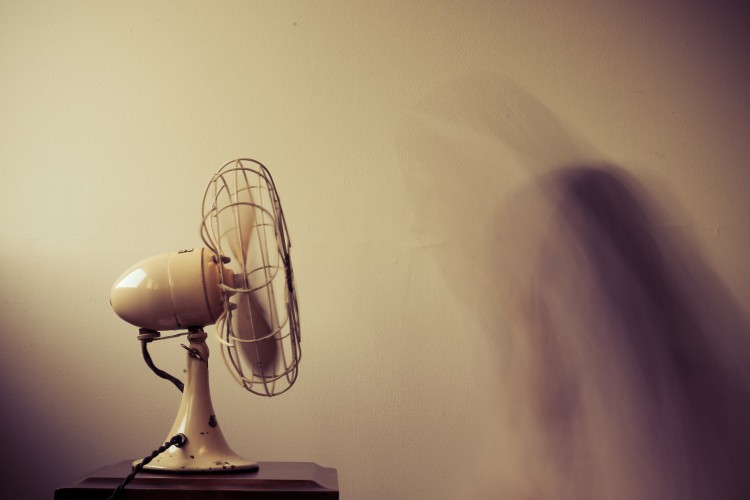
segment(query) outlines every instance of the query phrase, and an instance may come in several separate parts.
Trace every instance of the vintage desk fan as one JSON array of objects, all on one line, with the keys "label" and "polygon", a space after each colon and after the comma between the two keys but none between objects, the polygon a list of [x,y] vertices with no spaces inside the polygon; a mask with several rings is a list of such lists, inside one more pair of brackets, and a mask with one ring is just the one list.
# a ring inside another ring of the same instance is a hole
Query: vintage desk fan
[{"label": "vintage desk fan", "polygon": [[[206,247],[186,250],[150,257],[134,265],[117,280],[111,291],[111,306],[121,318],[139,328],[145,361],[157,374],[181,387],[181,382],[155,367],[147,351],[148,342],[187,335],[187,371],[181,404],[163,453],[141,468],[165,472],[247,471],[258,469],[257,463],[238,456],[228,445],[221,431],[211,402],[208,380],[208,352],[203,327],[214,324],[225,364],[239,384],[252,393],[271,397],[287,391],[296,381],[301,353],[298,312],[290,254],[290,241],[278,194],[269,171],[260,162],[249,159],[238,159],[225,164],[212,178],[205,190],[200,233]],[[168,337],[161,337],[159,331],[187,330]]]}]

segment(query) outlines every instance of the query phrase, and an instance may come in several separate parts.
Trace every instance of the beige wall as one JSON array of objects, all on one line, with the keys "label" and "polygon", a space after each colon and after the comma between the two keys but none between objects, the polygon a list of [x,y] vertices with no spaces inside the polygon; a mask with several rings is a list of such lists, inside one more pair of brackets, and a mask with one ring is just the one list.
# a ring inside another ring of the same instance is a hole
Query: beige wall
[{"label": "beige wall", "polygon": [[[289,223],[300,298],[304,358],[297,387],[272,401],[244,394],[217,362],[212,368],[214,403],[226,435],[237,452],[262,460],[312,461],[338,469],[344,499],[407,498],[583,498],[566,481],[565,460],[596,461],[590,475],[571,476],[604,499],[649,498],[681,490],[650,476],[636,491],[640,470],[629,462],[639,451],[616,453],[590,436],[618,435],[617,419],[600,416],[615,401],[608,390],[584,384],[584,445],[561,444],[524,418],[531,399],[524,387],[534,366],[546,366],[533,342],[523,341],[532,315],[521,306],[546,280],[530,256],[559,241],[577,249],[575,238],[547,231],[557,187],[545,184],[562,165],[604,161],[619,168],[617,178],[645,200],[649,234],[674,253],[664,255],[712,277],[740,337],[744,336],[750,290],[747,164],[750,120],[747,16],[738,8],[667,2],[0,2],[0,306],[3,478],[12,490],[33,476],[36,497],[99,466],[147,454],[165,437],[180,399],[174,388],[150,374],[140,358],[135,329],[116,318],[108,304],[109,287],[122,271],[145,256],[199,244],[198,228],[201,193],[213,170],[234,157],[251,156],[265,162],[275,176]],[[182,348],[158,345],[153,355],[166,369],[181,370]],[[584,291],[569,289],[559,278],[547,294],[593,296],[591,281],[582,280]],[[566,319],[598,313],[572,300],[560,306]],[[648,421],[638,420],[627,433],[648,450]],[[623,383],[625,413],[644,403],[636,389]],[[573,369],[580,380],[597,379],[606,369]],[[585,262],[560,260],[574,282]],[[565,357],[576,366],[589,358],[581,348]],[[569,321],[567,331],[591,327],[592,321]],[[686,282],[699,301],[701,279]],[[540,397],[554,393],[554,379]],[[594,323],[606,329],[611,316]],[[677,478],[690,468],[675,466]]]}]

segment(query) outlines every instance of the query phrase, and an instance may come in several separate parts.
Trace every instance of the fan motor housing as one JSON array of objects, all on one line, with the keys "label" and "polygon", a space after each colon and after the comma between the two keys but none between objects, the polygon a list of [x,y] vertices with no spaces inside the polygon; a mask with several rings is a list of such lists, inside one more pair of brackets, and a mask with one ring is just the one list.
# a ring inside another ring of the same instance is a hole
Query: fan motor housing
[{"label": "fan motor housing", "polygon": [[214,324],[223,311],[221,287],[222,279],[226,283],[232,278],[229,272],[224,277],[213,252],[206,248],[197,248],[153,256],[139,262],[126,271],[116,282],[111,291],[111,305],[119,317],[136,326],[158,331],[182,329]]}]

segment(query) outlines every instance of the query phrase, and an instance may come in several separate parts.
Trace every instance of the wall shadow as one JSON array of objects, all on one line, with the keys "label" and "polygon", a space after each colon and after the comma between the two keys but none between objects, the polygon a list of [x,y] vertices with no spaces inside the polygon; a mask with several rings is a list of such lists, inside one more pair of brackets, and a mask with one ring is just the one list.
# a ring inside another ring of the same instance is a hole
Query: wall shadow
[{"label": "wall shadow", "polygon": [[[478,318],[483,330],[466,341],[483,343],[493,354],[488,368],[478,360],[464,360],[482,375],[487,397],[490,427],[481,427],[472,471],[479,480],[467,488],[467,497],[549,500],[701,500],[750,498],[748,452],[750,441],[750,329],[736,300],[684,231],[670,223],[682,211],[668,186],[649,183],[648,188],[620,166],[614,165],[534,96],[504,76],[478,74],[437,89],[414,106],[412,120],[403,129],[400,150],[412,218],[409,225],[417,247],[434,260],[451,294]],[[472,423],[485,417],[470,415]]]},{"label": "wall shadow", "polygon": [[[750,499],[749,455],[750,443],[750,342],[750,331],[741,311],[724,284],[679,232],[669,230],[642,185],[621,169],[604,163],[566,166],[541,177],[538,185],[515,196],[532,216],[521,224],[528,232],[534,225],[536,255],[521,267],[512,319],[515,330],[505,376],[513,380],[515,394],[528,398],[528,405],[515,409],[517,419],[525,419],[533,450],[528,457],[542,462],[538,485],[528,486],[539,498]],[[510,270],[514,263],[507,262],[498,269]]]}]

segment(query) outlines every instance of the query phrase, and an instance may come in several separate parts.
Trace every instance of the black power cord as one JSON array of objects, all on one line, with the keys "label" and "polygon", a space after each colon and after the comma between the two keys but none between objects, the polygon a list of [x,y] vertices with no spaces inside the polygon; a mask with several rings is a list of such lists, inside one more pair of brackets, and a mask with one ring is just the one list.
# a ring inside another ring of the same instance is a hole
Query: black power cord
[{"label": "black power cord", "polygon": [[181,447],[187,442],[187,438],[184,434],[180,433],[171,438],[161,446],[152,452],[149,456],[145,457],[142,461],[133,467],[133,470],[113,492],[107,500],[115,500],[117,497],[142,469],[155,458],[172,446]]},{"label": "black power cord", "polygon": [[180,380],[168,373],[156,367],[148,351],[148,345],[151,341],[158,340],[160,335],[159,332],[146,329],[140,329],[140,334],[138,338],[141,342],[143,358],[147,365],[156,375],[173,383],[177,387],[180,392],[184,392],[184,384]]},{"label": "black power cord", "polygon": [[[155,458],[172,446],[181,447],[187,442],[187,438],[184,434],[180,433],[172,437],[139,463],[133,467],[133,470],[113,492],[107,500],[115,500],[117,497],[142,469]],[[138,338],[141,342],[143,358],[147,365],[154,373],[160,377],[170,381],[182,392],[184,391],[184,385],[180,380],[155,366],[151,357],[148,351],[148,345],[151,341],[160,340],[160,333],[156,331],[142,328],[140,329]]]}]

